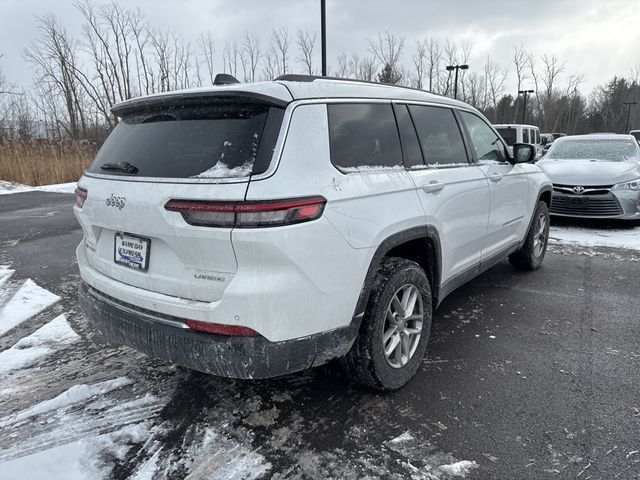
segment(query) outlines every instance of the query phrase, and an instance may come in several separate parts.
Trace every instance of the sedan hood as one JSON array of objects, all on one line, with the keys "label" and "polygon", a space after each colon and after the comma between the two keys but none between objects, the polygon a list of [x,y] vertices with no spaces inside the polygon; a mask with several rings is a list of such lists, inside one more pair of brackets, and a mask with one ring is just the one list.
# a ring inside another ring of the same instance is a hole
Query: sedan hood
[{"label": "sedan hood", "polygon": [[560,160],[544,159],[538,162],[538,166],[544,170],[554,184],[567,185],[587,185],[591,186],[610,185],[625,182],[636,179],[640,177],[640,163],[629,161],[620,162],[584,160]]}]

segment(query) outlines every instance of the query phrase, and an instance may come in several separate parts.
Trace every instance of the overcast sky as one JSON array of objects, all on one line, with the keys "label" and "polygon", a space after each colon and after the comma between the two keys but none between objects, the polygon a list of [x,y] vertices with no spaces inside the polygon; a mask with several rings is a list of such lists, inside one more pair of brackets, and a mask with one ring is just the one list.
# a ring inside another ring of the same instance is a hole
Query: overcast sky
[{"label": "overcast sky", "polygon": [[[638,0],[539,0],[532,2],[505,0],[463,0],[435,1],[413,0],[368,0],[347,1],[327,0],[329,67],[337,65],[336,57],[342,52],[367,54],[367,39],[385,31],[407,37],[402,59],[405,64],[410,63],[415,39],[430,36],[470,41],[473,46],[470,68],[481,70],[488,53],[493,60],[506,66],[510,64],[514,45],[522,43],[539,57],[542,53],[555,54],[567,65],[565,78],[571,73],[582,73],[585,77],[584,92],[588,94],[595,85],[603,83],[615,75],[628,76],[632,66],[640,64],[640,6]],[[139,6],[153,26],[162,29],[170,28],[192,40],[208,29],[215,37],[217,54],[220,58],[225,40],[240,37],[245,30],[257,33],[265,44],[272,27],[287,26],[292,34],[299,28],[319,31],[319,0],[120,0],[121,4],[132,7]],[[0,0],[0,65],[8,81],[27,86],[31,83],[31,69],[21,56],[21,49],[38,38],[35,16],[52,12],[72,35],[80,37],[81,19],[69,0]],[[515,90],[515,83],[511,80],[506,86],[508,91]],[[318,40],[317,45],[318,69],[320,64]]]}]

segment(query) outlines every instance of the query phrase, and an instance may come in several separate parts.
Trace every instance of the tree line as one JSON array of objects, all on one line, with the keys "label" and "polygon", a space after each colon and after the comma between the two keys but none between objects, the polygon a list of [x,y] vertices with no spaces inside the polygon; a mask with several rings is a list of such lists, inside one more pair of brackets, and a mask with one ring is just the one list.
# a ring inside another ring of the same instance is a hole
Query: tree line
[{"label": "tree line", "polygon": [[[82,21],[81,34],[76,37],[69,34],[59,19],[51,15],[37,16],[38,38],[20,52],[33,69],[33,85],[28,88],[8,84],[0,69],[0,142],[7,139],[28,140],[36,139],[102,141],[118,121],[109,110],[114,103],[133,97],[185,88],[211,86],[217,73],[229,73],[244,82],[269,80],[286,73],[318,74],[319,41],[316,33],[279,27],[272,30],[266,42],[254,33],[246,32],[240,37],[218,43],[210,31],[203,32],[193,43],[174,31],[154,28],[140,9],[130,9],[117,3],[96,4],[87,0],[73,4]],[[432,37],[413,39],[385,32],[367,40],[367,52],[346,52],[339,54],[329,74],[333,76],[409,86],[452,97],[454,90],[454,74],[446,69],[447,65],[472,64],[470,70],[460,70],[457,92],[459,98],[480,110],[494,123],[530,123],[540,126],[542,132],[585,133],[595,131],[624,132],[627,122],[626,102],[640,102],[640,66],[631,67],[627,77],[613,77],[608,83],[597,87],[587,96],[582,92],[583,74],[567,72],[567,64],[554,54],[535,55],[522,45],[514,46],[511,58],[498,61],[488,56],[481,62],[473,56],[473,44]],[[629,127],[640,128],[640,106],[631,106]],[[524,98],[516,92],[532,88],[524,113]]]}]

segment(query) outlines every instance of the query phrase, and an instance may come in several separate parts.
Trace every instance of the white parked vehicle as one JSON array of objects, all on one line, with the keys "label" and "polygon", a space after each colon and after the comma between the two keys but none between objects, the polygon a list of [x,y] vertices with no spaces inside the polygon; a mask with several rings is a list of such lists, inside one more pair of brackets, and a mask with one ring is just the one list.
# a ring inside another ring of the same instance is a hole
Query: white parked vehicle
[{"label": "white parked vehicle", "polygon": [[544,146],[542,143],[539,128],[532,125],[518,124],[498,124],[494,126],[510,148],[512,148],[515,143],[521,143],[530,144],[534,146],[536,150],[536,155],[538,159],[544,154]]},{"label": "white parked vehicle", "polygon": [[517,269],[539,268],[546,251],[552,186],[546,175],[534,164],[532,146],[515,144],[515,160],[488,121],[470,105],[413,89],[352,81],[286,76],[274,82],[226,85],[156,95],[122,102],[112,109],[120,121],[78,184],[75,212],[85,234],[76,252],[81,275],[80,300],[90,322],[111,342],[129,345],[147,354],[209,373],[235,378],[265,378],[302,370],[341,357],[347,371],[364,384],[381,389],[398,389],[415,374],[427,348],[433,311],[450,292],[507,256]]}]

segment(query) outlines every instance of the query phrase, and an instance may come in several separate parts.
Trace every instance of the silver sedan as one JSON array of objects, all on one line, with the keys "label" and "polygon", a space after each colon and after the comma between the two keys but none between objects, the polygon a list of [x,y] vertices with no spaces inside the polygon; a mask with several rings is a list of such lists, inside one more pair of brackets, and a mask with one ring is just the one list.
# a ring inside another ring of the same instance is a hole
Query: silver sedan
[{"label": "silver sedan", "polygon": [[632,135],[599,134],[570,136],[557,139],[538,165],[548,174],[553,184],[553,198],[550,212],[552,215],[587,218],[600,218],[640,220],[640,147]]}]

